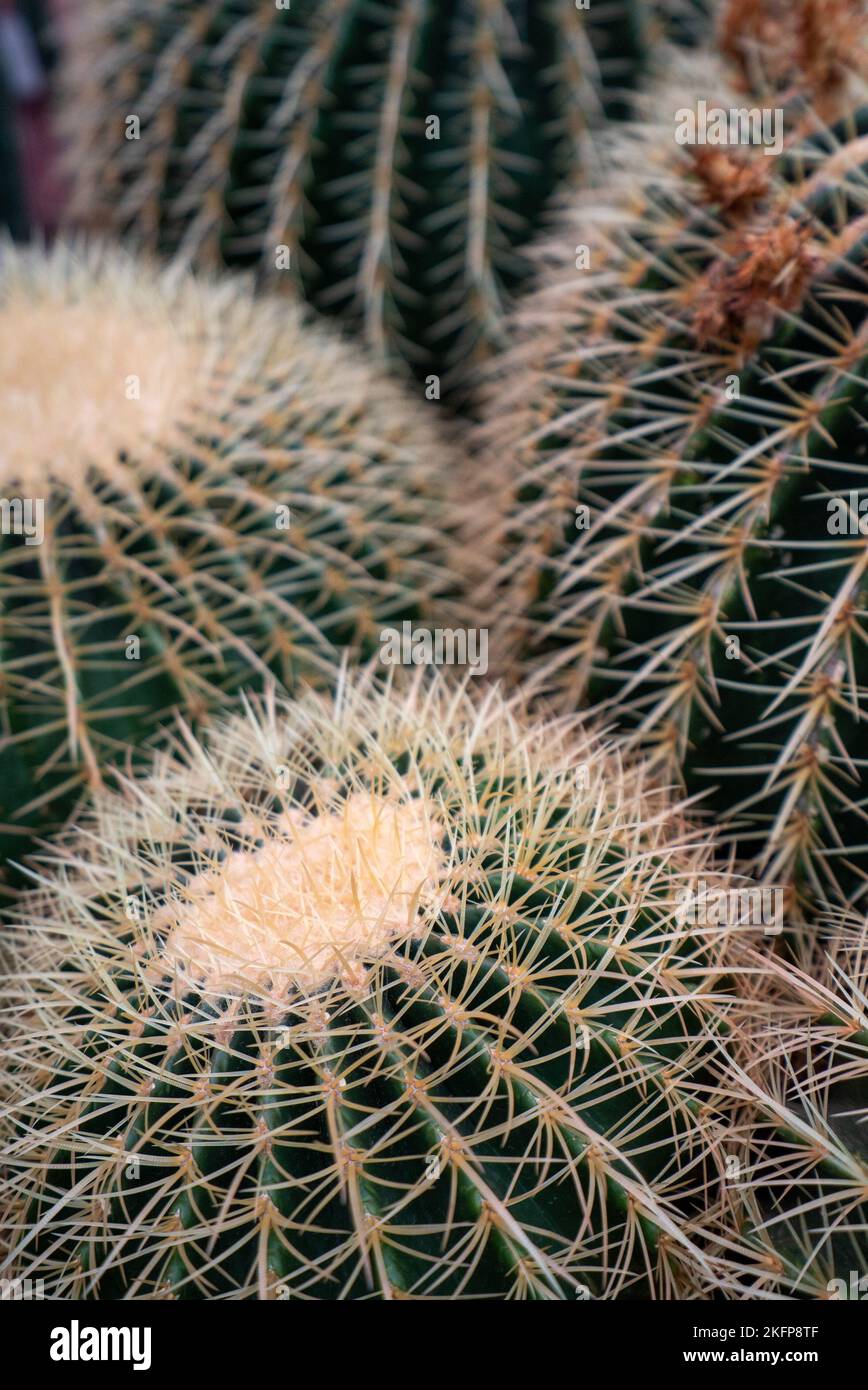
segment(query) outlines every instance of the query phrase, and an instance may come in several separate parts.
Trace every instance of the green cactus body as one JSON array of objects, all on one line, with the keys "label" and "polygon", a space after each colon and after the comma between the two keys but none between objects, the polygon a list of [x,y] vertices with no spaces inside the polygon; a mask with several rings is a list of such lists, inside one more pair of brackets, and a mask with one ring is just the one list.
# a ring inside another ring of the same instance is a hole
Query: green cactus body
[{"label": "green cactus body", "polygon": [[60,818],[85,782],[92,785],[178,712],[193,722],[232,689],[257,686],[267,678],[329,680],[345,647],[363,656],[376,652],[381,623],[431,617],[456,589],[454,517],[447,502],[450,454],[398,391],[290,305],[251,298],[244,283],[210,281],[156,271],[119,251],[62,245],[47,255],[34,250],[7,253],[0,275],[0,405],[9,444],[3,458],[0,605],[4,853],[20,859],[32,831]]},{"label": "green cactus body", "polygon": [[6,1267],[65,1298],[628,1297],[693,1292],[715,1276],[702,1248],[702,1219],[716,1198],[724,1116],[706,1104],[731,1001],[721,958],[732,932],[686,925],[674,905],[708,859],[661,793],[584,732],[529,726],[492,691],[479,701],[464,688],[415,680],[400,696],[358,675],[340,685],[335,702],[310,692],[292,706],[268,701],[159,756],[149,778],[96,798],[91,813],[57,850],[50,884],[21,900],[4,932],[7,989],[15,994],[17,1043],[6,1050],[3,1223],[14,1247]]},{"label": "green cactus body", "polygon": [[[198,0],[101,0],[86,6],[70,63],[69,102],[76,213],[90,222],[100,214],[116,230],[130,230],[154,249],[262,271],[269,285],[295,280],[318,307],[342,313],[361,327],[377,353],[410,361],[419,374],[455,372],[501,336],[504,301],[525,272],[517,249],[538,223],[548,194],[580,167],[588,126],[604,110],[623,111],[648,40],[648,6],[635,0],[617,0],[587,14],[570,2],[528,5],[521,0],[305,0],[277,8],[272,0],[228,0],[206,7]],[[129,117],[141,121],[130,139]]]},{"label": "green cactus body", "polygon": [[[498,560],[503,592],[505,659],[571,708],[584,699],[603,702],[668,769],[674,769],[770,882],[797,883],[811,896],[866,882],[868,863],[866,541],[858,520],[868,494],[866,445],[868,110],[859,110],[829,132],[807,112],[787,111],[788,146],[778,158],[757,149],[680,148],[674,138],[679,109],[694,105],[668,93],[655,101],[658,123],[620,141],[609,182],[623,189],[583,200],[544,264],[541,288],[522,311],[521,344],[495,375],[486,439],[498,471],[512,458]],[[590,263],[574,261],[576,242],[588,244]],[[720,107],[744,105],[724,95]]]}]

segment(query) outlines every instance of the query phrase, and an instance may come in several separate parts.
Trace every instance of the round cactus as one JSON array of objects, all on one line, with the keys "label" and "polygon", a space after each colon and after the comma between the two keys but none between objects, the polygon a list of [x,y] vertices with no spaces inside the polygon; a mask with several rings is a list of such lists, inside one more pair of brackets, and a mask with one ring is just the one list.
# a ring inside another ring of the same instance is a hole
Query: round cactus
[{"label": "round cactus", "polygon": [[729,1138],[731,1199],[725,1222],[728,1232],[734,1219],[755,1251],[754,1268],[737,1276],[735,1287],[743,1294],[763,1293],[785,1298],[864,1299],[868,1293],[868,939],[865,922],[836,913],[833,930],[811,975],[781,963],[761,980],[761,988],[746,990],[748,1027],[739,1031],[741,1056],[731,1072],[735,1088],[747,1101],[741,1124],[735,1123]]},{"label": "round cactus", "polygon": [[4,1051],[3,1226],[14,1247],[5,1267],[60,1296],[109,1298],[622,1297],[684,1293],[715,1277],[702,1246],[702,1222],[719,1185],[724,1115],[710,1105],[731,998],[722,959],[738,928],[690,924],[678,906],[708,857],[664,793],[590,734],[563,724],[532,726],[494,690],[475,700],[464,686],[415,679],[401,693],[362,674],[340,683],[334,698],[310,691],[290,706],[267,696],[212,727],[204,745],[190,735],[158,753],[150,775],[97,795],[87,816],[54,849],[41,888],[22,898],[2,937],[15,1037]]},{"label": "round cactus", "polygon": [[262,271],[270,284],[293,279],[318,306],[354,319],[376,352],[461,381],[460,367],[501,336],[504,300],[524,274],[518,249],[537,223],[549,193],[585,161],[587,125],[605,110],[622,110],[648,42],[648,0],[614,0],[596,11],[559,0],[532,6],[521,0],[390,0],[373,7],[362,0],[223,0],[214,7],[192,0],[91,0],[84,8],[70,55],[66,128],[70,130],[75,214],[138,235],[150,248]]},{"label": "round cactus", "polygon": [[519,314],[519,346],[497,367],[484,439],[502,483],[503,522],[497,559],[503,598],[503,659],[569,707],[587,698],[601,702],[714,813],[758,873],[810,896],[868,882],[868,670],[866,666],[866,433],[868,108],[853,110],[831,130],[808,102],[783,106],[783,147],[731,146],[679,143],[694,117],[744,108],[743,97],[702,78],[690,87],[657,91],[645,125],[615,140],[606,190],[582,195],[557,239],[541,251],[540,288]]},{"label": "round cactus", "polygon": [[243,283],[160,272],[116,250],[59,244],[53,251],[5,250],[0,268],[0,413],[3,419],[0,575],[0,757],[4,768],[0,810],[4,852],[20,857],[29,828],[58,818],[84,781],[92,783],[178,710],[193,721],[231,689],[273,676],[291,686],[299,677],[329,679],[343,648],[372,653],[381,622],[432,614],[455,579],[449,452],[397,389],[289,304],[252,299]]}]

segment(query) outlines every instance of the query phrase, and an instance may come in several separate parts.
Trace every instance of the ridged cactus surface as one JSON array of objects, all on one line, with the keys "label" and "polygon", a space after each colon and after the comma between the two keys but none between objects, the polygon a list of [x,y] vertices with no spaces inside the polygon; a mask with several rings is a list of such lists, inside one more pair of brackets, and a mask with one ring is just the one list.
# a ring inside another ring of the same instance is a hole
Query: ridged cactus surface
[{"label": "ridged cactus surface", "polygon": [[647,25],[654,9],[642,0],[615,0],[583,10],[568,0],[382,0],[295,0],[285,7],[268,0],[92,0],[84,6],[69,65],[68,124],[77,213],[132,232],[153,249],[260,269],[270,285],[294,279],[319,307],[342,312],[359,325],[377,353],[409,360],[419,372],[447,373],[500,339],[505,298],[523,277],[518,248],[537,224],[548,195],[583,164],[588,128],[605,109],[621,111],[650,41]]},{"label": "ridged cactus surface", "polygon": [[749,1003],[750,1025],[741,1037],[741,1058],[733,1074],[734,1086],[747,1100],[741,1132],[743,1143],[730,1147],[739,1167],[731,1169],[730,1195],[744,1237],[756,1249],[754,1270],[741,1284],[741,1294],[843,1301],[864,1300],[868,1294],[868,938],[864,918],[836,912],[809,974],[781,964],[772,976],[763,976]]},{"label": "ridged cactus surface", "polygon": [[29,830],[58,818],[84,782],[92,784],[178,711],[193,722],[234,688],[252,688],[271,675],[290,687],[300,678],[329,679],[345,647],[365,656],[376,650],[380,625],[440,613],[439,598],[454,586],[451,457],[422,412],[408,407],[399,390],[290,304],[252,299],[245,284],[162,272],[110,248],[60,245],[50,252],[5,250],[0,271],[0,411],[5,427],[0,469],[4,529],[0,545],[0,757],[4,766],[0,810],[4,852],[21,857]]},{"label": "ridged cactus surface", "polygon": [[22,899],[4,930],[5,998],[15,1018],[3,1065],[5,1177],[2,1221],[13,1248],[3,1272],[46,1280],[46,1296],[115,1298],[614,1297],[687,1293],[713,1280],[701,1233],[720,1181],[724,1116],[705,1102],[720,1059],[731,995],[721,959],[736,929],[688,925],[675,906],[704,870],[708,856],[655,785],[581,730],[530,725],[497,694],[414,680],[401,695],[358,675],[340,685],[334,701],[310,692],[294,705],[267,700],[160,755],[149,777],[99,795],[86,819],[53,852],[44,887]]},{"label": "ridged cactus surface", "polygon": [[[868,108],[854,110],[832,129],[808,104],[785,109],[783,150],[778,157],[756,146],[678,145],[678,109],[696,109],[678,85],[657,95],[645,126],[614,142],[606,187],[581,196],[571,217],[540,256],[540,288],[520,312],[519,342],[495,375],[485,436],[505,517],[496,561],[503,592],[505,659],[568,706],[601,700],[668,769],[675,771],[767,878],[814,895],[865,884],[868,867],[868,631],[865,626],[866,580],[868,293]],[[696,84],[712,108],[742,107],[744,100],[709,81]]]}]

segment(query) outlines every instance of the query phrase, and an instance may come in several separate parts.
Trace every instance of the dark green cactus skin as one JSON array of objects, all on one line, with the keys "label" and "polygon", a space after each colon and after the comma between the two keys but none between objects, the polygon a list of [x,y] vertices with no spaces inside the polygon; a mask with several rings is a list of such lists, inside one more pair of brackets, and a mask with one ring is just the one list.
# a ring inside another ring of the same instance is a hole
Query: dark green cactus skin
[{"label": "dark green cactus skin", "polygon": [[718,0],[659,0],[656,6],[664,35],[670,42],[686,48],[696,48],[713,41],[713,28]]},{"label": "dark green cactus skin", "polygon": [[[524,477],[510,514],[531,529],[534,512],[551,522],[546,556],[529,544],[527,565],[520,558],[527,536],[510,529],[511,565],[530,601],[521,659],[532,672],[547,665],[568,700],[603,702],[663,758],[675,757],[685,784],[743,851],[783,882],[793,876],[809,897],[868,883],[868,664],[864,534],[831,535],[829,497],[868,496],[866,372],[868,368],[865,163],[821,177],[837,146],[858,149],[868,130],[868,110],[775,164],[780,188],[814,180],[799,213],[822,247],[839,235],[846,249],[816,275],[800,307],[779,315],[772,331],[744,358],[727,334],[699,346],[688,315],[708,292],[702,277],[738,229],[719,208],[698,206],[698,186],[683,172],[674,193],[656,189],[623,240],[632,302],[618,306],[623,284],[592,292],[570,332],[576,350],[601,343],[566,385],[555,380],[569,354],[567,336],[539,400],[549,427],[525,453]],[[558,416],[597,400],[594,437],[558,428]],[[563,487],[590,508],[591,529],[581,536]],[[564,460],[542,485],[542,458]],[[724,398],[729,375],[738,376],[739,399]],[[791,790],[805,768],[797,797]]]},{"label": "dark green cactus skin", "polygon": [[[407,361],[422,378],[433,371],[461,382],[462,368],[501,339],[505,302],[527,275],[520,249],[538,226],[548,199],[563,179],[577,176],[585,132],[603,114],[622,115],[650,44],[654,7],[638,0],[617,0],[579,12],[569,0],[383,0],[294,0],[291,8],[276,10],[271,0],[224,0],[206,8],[197,0],[98,0],[78,46],[82,71],[73,75],[71,101],[93,109],[81,116],[81,149],[75,160],[79,212],[142,238],[151,248],[260,270],[269,283],[286,281],[286,269],[274,269],[277,246],[292,249],[292,277],[315,304],[355,322],[378,353]],[[141,115],[141,140],[124,140],[124,122],[130,112]],[[588,42],[599,71],[588,74],[581,47]],[[440,119],[440,139],[429,138],[425,124],[432,115]],[[98,89],[84,90],[97,63]]]},{"label": "dark green cactus skin", "polygon": [[[868,1077],[864,1074],[854,1080],[831,1085],[825,1098],[828,1107],[830,1156],[811,1163],[802,1153],[797,1164],[793,1162],[794,1151],[798,1155],[800,1135],[780,1130],[763,1155],[766,1188],[762,1210],[762,1240],[770,1244],[783,1264],[782,1290],[788,1297],[822,1297],[824,1292],[840,1300],[865,1299],[868,1289],[868,1144],[865,1120],[868,1109]],[[868,1036],[863,1032],[861,1039],[863,1055]],[[808,1113],[802,1109],[798,1118],[808,1121]]]},{"label": "dark green cactus skin", "polygon": [[[104,776],[124,767],[180,713],[193,722],[237,689],[256,689],[271,678],[290,690],[303,681],[329,684],[339,666],[341,649],[350,649],[363,661],[377,655],[379,624],[432,618],[423,588],[403,588],[396,563],[343,529],[336,513],[327,521],[316,503],[307,517],[313,532],[342,551],[348,570],[357,574],[358,588],[329,593],[324,561],[295,559],[277,544],[267,519],[232,508],[232,523],[243,527],[244,543],[228,566],[224,543],[203,544],[195,514],[174,529],[174,540],[201,569],[226,579],[243,596],[253,584],[261,601],[223,617],[213,612],[214,648],[202,630],[197,641],[180,649],[173,640],[174,624],[194,616],[187,600],[157,604],[144,624],[133,616],[124,582],[111,582],[102,565],[86,522],[72,506],[53,541],[64,588],[78,599],[80,617],[71,631],[76,655],[75,699]],[[32,846],[32,837],[57,827],[73,811],[88,776],[81,748],[71,757],[61,712],[62,677],[51,632],[41,626],[38,610],[44,586],[35,559],[20,537],[3,537],[4,610],[0,622],[0,659],[4,663],[1,746],[4,772],[0,797],[0,851],[12,881],[17,879],[11,861],[18,865]],[[124,526],[128,563],[161,566],[160,548],[129,517]],[[423,563],[417,571],[443,595],[457,592],[442,569],[438,577]],[[141,637],[141,659],[128,663],[125,645],[132,631]],[[94,478],[93,495],[112,507],[118,497]],[[421,543],[423,530],[408,518],[408,536]],[[227,517],[215,509],[207,525],[226,525]],[[302,531],[304,506],[295,507],[297,535]],[[303,617],[294,631],[288,604]],[[167,493],[160,500],[168,510],[178,505]],[[283,496],[296,485],[283,478]]]}]

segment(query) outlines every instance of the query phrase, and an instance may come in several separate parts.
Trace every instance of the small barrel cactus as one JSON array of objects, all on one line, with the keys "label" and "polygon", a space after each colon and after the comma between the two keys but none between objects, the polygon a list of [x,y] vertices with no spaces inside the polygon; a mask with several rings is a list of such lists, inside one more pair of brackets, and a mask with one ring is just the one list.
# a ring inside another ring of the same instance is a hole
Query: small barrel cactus
[{"label": "small barrel cactus", "polygon": [[690,1292],[715,1275],[702,1246],[702,1222],[720,1184],[722,1114],[711,1104],[731,1000],[722,956],[740,928],[691,922],[682,907],[708,857],[661,790],[588,733],[561,724],[533,726],[494,689],[476,700],[464,685],[415,678],[400,691],[363,673],[341,681],[333,698],[310,690],[291,705],[267,695],[213,726],[204,745],[190,735],[159,751],[150,775],[98,793],[87,816],[56,845],[40,888],[21,898],[2,935],[14,1036],[3,1053],[3,1228],[14,1247],[4,1269],[44,1280],[47,1294],[75,1298],[631,1297]]},{"label": "small barrel cactus", "polygon": [[756,137],[764,114],[721,84],[702,76],[690,87],[658,90],[647,125],[615,138],[606,191],[588,193],[541,256],[540,288],[519,313],[518,346],[497,366],[484,433],[504,516],[496,560],[503,601],[502,660],[571,708],[585,699],[601,702],[718,817],[756,872],[810,897],[868,885],[868,631],[865,627],[866,579],[868,288],[868,107],[852,110],[832,129],[808,102],[766,109],[765,147],[692,143],[703,119],[747,118]]},{"label": "small barrel cactus", "polygon": [[585,8],[567,0],[383,0],[294,0],[291,6],[267,0],[91,0],[83,5],[69,63],[67,112],[76,215],[140,237],[149,248],[262,271],[270,284],[294,280],[319,307],[352,318],[376,352],[461,382],[465,364],[502,335],[503,302],[525,272],[518,250],[538,222],[548,195],[585,162],[588,125],[606,110],[623,110],[646,48],[655,7],[646,0],[612,0]]},{"label": "small barrel cactus", "polygon": [[[763,976],[761,988],[747,991],[748,1028],[741,1034],[741,1058],[733,1073],[734,1087],[747,1099],[742,1125],[734,1124],[730,1136],[730,1195],[743,1236],[756,1250],[753,1269],[738,1276],[734,1287],[744,1295],[762,1293],[784,1298],[865,1299],[868,1294],[868,939],[865,922],[836,912],[833,929],[809,975],[780,963],[771,978]],[[731,1208],[724,1224],[731,1229]]]},{"label": "small barrel cactus", "polygon": [[213,281],[158,270],[109,248],[60,244],[51,251],[5,248],[0,266],[0,510],[0,738],[2,851],[19,859],[29,829],[58,818],[84,781],[93,784],[178,710],[194,722],[228,690],[273,676],[290,686],[300,677],[329,680],[345,647],[364,655],[375,652],[380,623],[431,615],[455,580],[449,451],[397,389],[287,302],[255,301],[240,280]]}]

